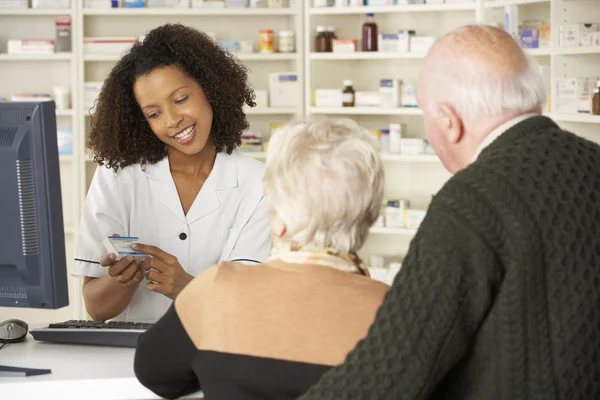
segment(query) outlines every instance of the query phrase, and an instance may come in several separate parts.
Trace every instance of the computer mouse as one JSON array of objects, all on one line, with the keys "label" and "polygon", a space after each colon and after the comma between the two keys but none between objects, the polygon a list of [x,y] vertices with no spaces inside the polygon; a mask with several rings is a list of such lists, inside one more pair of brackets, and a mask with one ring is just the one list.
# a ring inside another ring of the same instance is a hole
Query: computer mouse
[{"label": "computer mouse", "polygon": [[11,319],[0,323],[0,343],[17,343],[22,341],[25,339],[28,332],[28,325],[23,321],[16,319]]}]

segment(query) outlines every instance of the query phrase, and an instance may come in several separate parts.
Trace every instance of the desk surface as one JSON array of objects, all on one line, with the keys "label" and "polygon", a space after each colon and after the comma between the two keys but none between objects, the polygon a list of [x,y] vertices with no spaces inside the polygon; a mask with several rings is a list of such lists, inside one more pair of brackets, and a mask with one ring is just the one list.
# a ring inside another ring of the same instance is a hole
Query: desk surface
[{"label": "desk surface", "polygon": [[[26,342],[10,344],[0,351],[0,365],[53,370],[51,374],[19,378],[0,378],[0,392],[3,399],[57,398],[68,399],[157,399],[160,398],[140,384],[134,375],[133,364],[135,349],[98,346],[68,345],[37,342],[28,334]],[[200,393],[189,398],[201,398]]]}]

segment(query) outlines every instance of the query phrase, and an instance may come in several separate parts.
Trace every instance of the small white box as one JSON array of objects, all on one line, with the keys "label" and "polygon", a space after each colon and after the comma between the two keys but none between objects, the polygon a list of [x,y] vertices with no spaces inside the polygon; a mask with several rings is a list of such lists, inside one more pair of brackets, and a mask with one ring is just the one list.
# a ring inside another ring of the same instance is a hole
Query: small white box
[{"label": "small white box", "polygon": [[380,103],[380,95],[379,91],[355,91],[355,107],[379,107]]},{"label": "small white box", "polygon": [[4,0],[0,1],[0,9],[24,9],[28,8],[28,0]]},{"label": "small white box", "polygon": [[560,47],[578,47],[583,46],[582,39],[587,40],[585,41],[593,40],[593,36],[591,37],[584,35],[586,33],[593,33],[598,32],[598,23],[581,23],[579,24],[569,24],[560,26],[559,34],[559,41]]},{"label": "small white box", "polygon": [[52,40],[26,40],[12,39],[7,41],[7,52],[10,54],[41,54],[54,53],[55,49],[55,42]]},{"label": "small white box", "polygon": [[343,106],[343,95],[342,90],[338,89],[315,89],[314,106],[317,107],[325,107],[334,108]]},{"label": "small white box", "polygon": [[268,100],[268,92],[265,90],[255,90],[255,97],[256,107],[259,108],[267,108],[269,107]]},{"label": "small white box", "polygon": [[395,53],[408,50],[403,50],[402,42],[398,34],[379,34],[378,41],[378,48],[379,52],[387,53],[392,52],[390,53]]},{"label": "small white box", "polygon": [[299,107],[300,105],[301,89],[297,74],[289,72],[277,72],[269,74],[269,92],[270,106],[275,108],[280,107]]},{"label": "small white box", "polygon": [[356,40],[354,39],[335,39],[333,43],[332,51],[335,53],[349,53],[356,52]]},{"label": "small white box", "polygon": [[407,203],[403,200],[388,200],[386,207],[386,214],[385,223],[386,227],[393,228],[404,228],[405,224],[405,211],[407,207]]},{"label": "small white box", "polygon": [[47,9],[68,9],[71,7],[70,0],[31,0],[32,8]]},{"label": "small white box", "polygon": [[419,53],[427,53],[436,41],[436,37],[426,36],[418,37],[420,36],[411,36],[410,39],[410,52]]},{"label": "small white box", "polygon": [[398,37],[399,41],[398,46],[398,51],[401,52],[409,52],[410,50],[410,39],[415,36],[415,31],[413,30],[399,30],[398,33]]},{"label": "small white box", "polygon": [[121,54],[129,49],[136,41],[136,37],[86,37],[84,39],[83,50],[84,54]]},{"label": "small white box", "polygon": [[402,107],[418,107],[417,100],[416,90],[414,85],[410,84],[403,84],[401,88],[401,103]]},{"label": "small white box", "polygon": [[424,210],[406,209],[406,229],[418,229],[426,215],[426,211]]},{"label": "small white box", "polygon": [[380,106],[383,108],[396,108],[400,106],[401,90],[401,81],[394,79],[381,79],[379,88],[380,100]]},{"label": "small white box", "polygon": [[517,5],[507,5],[504,9],[504,30],[512,36],[515,40],[519,41],[519,9]]},{"label": "small white box", "polygon": [[567,78],[558,78],[555,83],[556,91],[556,100],[555,111],[559,113],[577,113],[578,104],[577,89],[577,79]]},{"label": "small white box", "polygon": [[425,153],[426,144],[425,140],[417,138],[403,138],[400,140],[401,154],[414,155],[421,155]]},{"label": "small white box", "polygon": [[112,8],[112,4],[111,0],[86,0],[85,4],[85,8],[104,9],[108,8]]},{"label": "small white box", "polygon": [[115,254],[117,261],[125,257],[130,256],[139,261],[143,261],[147,258],[146,254],[136,251],[131,248],[131,244],[138,243],[139,239],[138,237],[114,236],[109,236],[104,239],[102,243],[109,254]]}]

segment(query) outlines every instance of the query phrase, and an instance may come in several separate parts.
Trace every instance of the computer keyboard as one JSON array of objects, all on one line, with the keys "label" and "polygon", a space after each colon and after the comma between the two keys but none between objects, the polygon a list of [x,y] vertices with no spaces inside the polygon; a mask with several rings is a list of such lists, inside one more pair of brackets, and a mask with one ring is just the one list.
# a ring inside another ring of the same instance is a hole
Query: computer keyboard
[{"label": "computer keyboard", "polygon": [[130,347],[135,348],[139,337],[144,331],[150,328],[154,324],[148,323],[141,323],[117,321],[102,322],[98,321],[71,320],[63,322],[51,324],[47,327],[39,329],[31,329],[30,332],[35,340],[69,344],[99,345],[103,346],[124,347]]}]

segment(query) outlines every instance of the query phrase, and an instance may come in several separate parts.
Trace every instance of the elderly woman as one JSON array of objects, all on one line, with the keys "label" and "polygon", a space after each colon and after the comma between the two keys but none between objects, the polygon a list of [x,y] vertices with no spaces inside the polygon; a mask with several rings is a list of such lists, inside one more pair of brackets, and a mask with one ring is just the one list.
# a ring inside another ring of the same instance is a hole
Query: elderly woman
[{"label": "elderly woman", "polygon": [[267,262],[251,267],[229,262],[213,266],[194,279],[179,295],[165,316],[140,338],[135,359],[135,372],[142,384],[161,396],[172,399],[201,389],[206,399],[292,399],[303,393],[330,368],[343,362],[347,353],[365,336],[388,287],[369,278],[367,270],[355,253],[367,239],[369,229],[378,217],[382,200],[384,175],[373,137],[350,119],[334,122],[322,121],[290,125],[277,132],[271,140],[267,157],[264,184],[275,248]]}]

